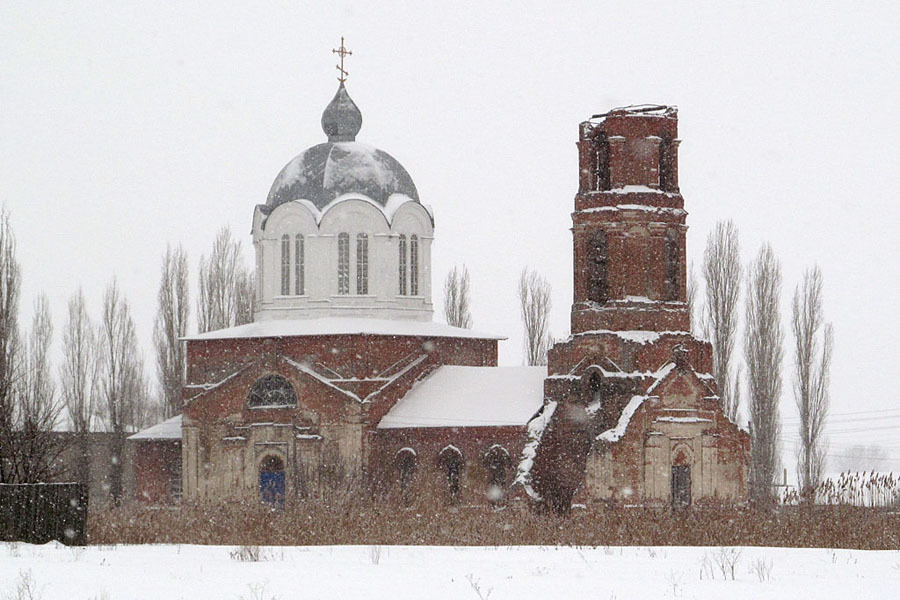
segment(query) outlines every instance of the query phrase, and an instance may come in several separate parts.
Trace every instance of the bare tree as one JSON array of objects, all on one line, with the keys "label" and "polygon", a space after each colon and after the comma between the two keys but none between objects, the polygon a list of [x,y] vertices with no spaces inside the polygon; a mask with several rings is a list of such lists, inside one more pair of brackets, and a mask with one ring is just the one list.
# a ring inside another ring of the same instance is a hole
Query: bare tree
[{"label": "bare tree", "polygon": [[61,407],[56,394],[56,386],[52,376],[49,355],[53,334],[53,329],[48,298],[42,293],[35,301],[31,332],[27,341],[27,348],[21,377],[17,380],[15,418],[16,441],[15,460],[16,481],[20,483],[36,483],[48,481],[61,472],[59,456],[64,447],[62,440],[54,431]]},{"label": "bare tree", "polygon": [[721,404],[726,416],[734,422],[738,419],[740,402],[738,389],[739,373],[732,379],[732,356],[737,334],[737,313],[742,275],[738,232],[732,221],[718,222],[715,229],[708,237],[704,254],[703,273],[706,290],[705,323],[713,348],[714,375],[718,385]]},{"label": "bare tree", "polygon": [[123,455],[126,433],[135,427],[146,409],[140,404],[146,401],[146,384],[144,380],[142,358],[128,303],[122,296],[115,280],[105,290],[99,331],[101,376],[100,381],[101,401],[100,412],[107,430],[114,433],[111,452],[110,479],[110,494],[116,505],[121,501],[123,489]]},{"label": "bare tree", "polygon": [[531,271],[526,267],[521,273],[518,285],[518,293],[520,304],[520,312],[523,323],[525,335],[524,341],[527,364],[533,366],[547,364],[547,353],[550,344],[549,327],[549,316],[551,305],[551,285],[535,271]]},{"label": "bare tree", "polygon": [[833,343],[832,325],[824,323],[822,306],[823,280],[821,270],[817,266],[805,272],[801,284],[796,288],[793,300],[792,329],[795,340],[795,371],[794,384],[795,398],[800,418],[800,445],[798,455],[798,472],[801,497],[807,502],[812,502],[815,489],[821,481],[824,471],[827,445],[823,435],[829,404],[830,367]]},{"label": "bare tree", "polygon": [[156,351],[156,363],[159,388],[162,394],[162,404],[165,419],[181,413],[181,390],[184,383],[185,355],[185,343],[179,339],[186,335],[189,315],[188,265],[186,252],[180,245],[175,248],[168,246],[163,260],[157,298],[158,305],[154,328],[154,343]]},{"label": "bare tree", "polygon": [[472,328],[472,319],[470,309],[470,276],[465,264],[461,268],[455,266],[448,274],[444,286],[444,313],[448,324],[455,327]]},{"label": "bare tree", "polygon": [[210,258],[201,255],[199,270],[198,331],[202,333],[234,326],[252,321],[254,290],[252,277],[244,265],[240,241],[234,240],[229,227],[225,226],[218,232]]},{"label": "bare tree", "polygon": [[748,374],[751,446],[750,469],[750,497],[761,506],[767,504],[771,498],[779,461],[781,425],[779,407],[782,390],[783,333],[779,305],[782,281],[780,264],[770,245],[764,244],[756,259],[750,266],[747,279],[746,320],[744,351]]},{"label": "bare tree", "polygon": [[697,314],[696,313],[698,308],[697,293],[699,286],[694,263],[690,262],[686,286],[686,299],[688,312],[690,320],[690,328],[692,333],[699,333],[703,329]]},{"label": "bare tree", "polygon": [[94,326],[87,312],[83,293],[80,288],[70,299],[68,305],[68,317],[63,333],[63,360],[60,370],[61,393],[76,440],[78,451],[78,461],[76,467],[77,481],[88,485],[90,477],[90,458],[89,437],[95,412],[94,400],[97,389],[97,350]]},{"label": "bare tree", "polygon": [[16,246],[8,212],[4,208],[0,214],[0,483],[14,482],[15,421],[16,387],[20,371],[20,337],[18,325],[18,313],[21,279],[20,267],[16,257]]}]

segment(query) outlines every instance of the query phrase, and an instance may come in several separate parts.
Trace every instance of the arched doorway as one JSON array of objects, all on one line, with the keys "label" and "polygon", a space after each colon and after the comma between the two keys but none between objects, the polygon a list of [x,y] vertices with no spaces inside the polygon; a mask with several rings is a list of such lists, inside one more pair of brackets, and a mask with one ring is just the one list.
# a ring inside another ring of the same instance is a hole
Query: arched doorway
[{"label": "arched doorway", "polygon": [[672,506],[675,508],[681,508],[691,506],[691,471],[690,460],[687,454],[684,450],[680,449],[675,452],[673,460],[671,475]]},{"label": "arched doorway", "polygon": [[260,497],[263,502],[270,505],[279,507],[283,506],[285,493],[285,475],[284,464],[280,457],[270,455],[264,458],[259,467],[259,481]]}]

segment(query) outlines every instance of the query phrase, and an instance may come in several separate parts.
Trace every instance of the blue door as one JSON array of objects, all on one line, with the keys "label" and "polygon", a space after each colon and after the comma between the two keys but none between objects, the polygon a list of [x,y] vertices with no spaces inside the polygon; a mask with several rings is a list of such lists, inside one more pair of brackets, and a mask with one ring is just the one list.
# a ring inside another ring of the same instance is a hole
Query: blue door
[{"label": "blue door", "polygon": [[274,506],[283,506],[285,490],[285,475],[283,471],[274,471],[272,472],[261,472],[259,476],[260,491],[261,497],[263,502]]},{"label": "blue door", "polygon": [[260,467],[259,475],[260,497],[263,502],[272,506],[283,507],[285,492],[285,477],[284,466],[282,462],[279,458],[272,456],[268,456],[262,463]]}]

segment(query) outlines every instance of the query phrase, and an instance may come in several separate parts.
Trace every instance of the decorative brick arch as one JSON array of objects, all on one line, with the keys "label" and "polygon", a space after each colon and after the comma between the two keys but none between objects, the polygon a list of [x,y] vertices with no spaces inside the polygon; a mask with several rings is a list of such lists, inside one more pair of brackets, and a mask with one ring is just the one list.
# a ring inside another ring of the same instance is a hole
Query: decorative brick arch
[{"label": "decorative brick arch", "polygon": [[393,464],[399,484],[405,489],[411,484],[418,464],[418,458],[417,453],[412,447],[403,447],[394,454]]}]

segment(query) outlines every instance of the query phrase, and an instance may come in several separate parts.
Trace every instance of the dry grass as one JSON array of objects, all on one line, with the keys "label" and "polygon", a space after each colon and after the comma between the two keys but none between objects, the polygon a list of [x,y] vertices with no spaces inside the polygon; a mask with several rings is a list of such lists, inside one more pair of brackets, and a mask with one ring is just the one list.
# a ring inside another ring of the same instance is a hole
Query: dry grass
[{"label": "dry grass", "polygon": [[673,512],[667,509],[590,507],[576,510],[566,517],[538,513],[523,505],[513,505],[497,512],[488,506],[453,506],[418,498],[408,505],[346,498],[336,503],[297,502],[287,504],[284,510],[273,510],[253,504],[188,504],[176,508],[158,509],[134,506],[91,513],[88,534],[90,544],[137,543],[168,543],[234,545],[324,545],[329,544],[404,545],[568,545],[603,546],[616,545],[767,546],[878,549],[900,549],[900,515],[884,510],[847,506],[785,507],[770,512],[731,507],[701,507]]}]

